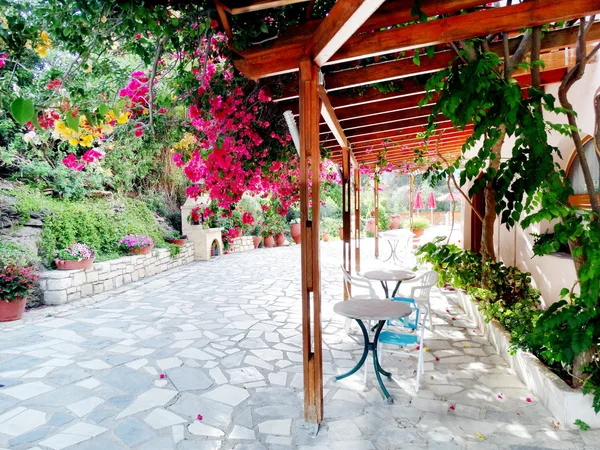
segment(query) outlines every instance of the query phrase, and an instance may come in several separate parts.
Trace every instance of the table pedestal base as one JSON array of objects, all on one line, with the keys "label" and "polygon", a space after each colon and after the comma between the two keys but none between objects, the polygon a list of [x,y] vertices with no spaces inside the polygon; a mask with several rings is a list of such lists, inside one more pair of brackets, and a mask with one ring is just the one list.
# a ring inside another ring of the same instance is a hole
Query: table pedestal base
[{"label": "table pedestal base", "polygon": [[335,377],[335,380],[340,380],[349,377],[358,371],[365,363],[367,359],[369,351],[372,351],[374,370],[380,387],[385,397],[388,404],[392,404],[393,400],[383,383],[381,375],[391,378],[391,373],[384,370],[379,363],[377,353],[377,346],[380,333],[385,323],[385,320],[380,320],[376,326],[374,338],[372,344],[370,341],[367,329],[361,319],[355,319],[362,331],[364,339],[364,348],[363,353],[358,363],[349,372]]}]

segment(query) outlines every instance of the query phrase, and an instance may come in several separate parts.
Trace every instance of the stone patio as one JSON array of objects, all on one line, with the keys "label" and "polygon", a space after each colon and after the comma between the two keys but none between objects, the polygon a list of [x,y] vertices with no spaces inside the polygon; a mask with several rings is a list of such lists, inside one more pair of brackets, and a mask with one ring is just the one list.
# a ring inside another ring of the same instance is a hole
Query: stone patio
[{"label": "stone patio", "polygon": [[[362,371],[342,382],[332,383],[332,376],[353,366],[362,352],[358,335],[345,335],[343,319],[331,311],[341,294],[341,242],[330,242],[322,246],[325,403],[325,420],[316,438],[302,420],[302,371],[300,293],[300,246],[260,250],[225,256],[212,261],[194,263],[73,304],[30,311],[22,322],[0,325],[0,432],[0,448],[21,449],[143,450],[294,449],[340,450],[453,448],[476,449],[534,448],[571,449],[600,449],[599,433],[572,431],[557,423],[518,380],[494,349],[475,331],[458,308],[436,289],[433,295],[435,333],[428,333],[425,377],[418,395],[414,392],[413,372],[417,362],[386,356],[383,366],[394,373],[393,381],[385,381],[396,403],[385,405],[371,370],[365,387]],[[381,263],[372,260],[372,240],[363,243],[363,268]]]}]

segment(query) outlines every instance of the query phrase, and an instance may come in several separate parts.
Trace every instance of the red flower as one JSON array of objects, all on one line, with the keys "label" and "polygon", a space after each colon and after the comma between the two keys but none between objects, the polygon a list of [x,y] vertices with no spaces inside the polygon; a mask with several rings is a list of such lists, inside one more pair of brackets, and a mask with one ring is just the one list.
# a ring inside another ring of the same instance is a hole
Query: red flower
[{"label": "red flower", "polygon": [[70,154],[62,160],[63,165],[68,168],[77,171],[82,171],[85,166],[85,164],[79,161],[77,157],[73,154]]},{"label": "red flower", "polygon": [[48,90],[58,90],[62,85],[62,84],[61,80],[57,79],[52,79],[54,80],[51,80],[47,83],[46,88]]},{"label": "red flower", "polygon": [[216,29],[218,28],[218,23],[217,21],[213,19],[210,24],[211,28]]},{"label": "red flower", "polygon": [[453,411],[455,410],[455,406],[454,405],[450,405],[449,408],[452,412]]},{"label": "red flower", "polygon": [[254,219],[253,215],[249,212],[244,212],[242,216],[242,223],[245,224],[250,225],[254,224],[255,219]]},{"label": "red flower", "polygon": [[144,134],[142,129],[141,128],[137,128],[134,132],[134,134],[136,137],[140,137]]}]

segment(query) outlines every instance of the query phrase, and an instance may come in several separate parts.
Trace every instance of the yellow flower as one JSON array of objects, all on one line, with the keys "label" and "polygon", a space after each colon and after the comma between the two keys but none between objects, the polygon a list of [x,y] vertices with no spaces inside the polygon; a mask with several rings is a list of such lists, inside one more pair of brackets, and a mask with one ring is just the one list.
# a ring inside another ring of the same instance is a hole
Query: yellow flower
[{"label": "yellow flower", "polygon": [[121,124],[125,124],[128,122],[130,114],[130,112],[123,112],[118,116],[117,121],[117,123]]},{"label": "yellow flower", "polygon": [[90,134],[86,134],[82,136],[81,137],[79,143],[83,146],[89,147],[92,146],[93,138],[94,137]]},{"label": "yellow flower", "polygon": [[101,132],[105,134],[109,134],[113,132],[114,130],[114,129],[111,125],[107,123],[103,123],[100,127]]},{"label": "yellow flower", "polygon": [[87,66],[86,69],[83,70],[84,73],[91,73],[93,68],[92,64],[90,63],[86,63]]},{"label": "yellow flower", "polygon": [[76,138],[70,138],[68,142],[69,142],[70,145],[77,146],[79,142]]},{"label": "yellow flower", "polygon": [[0,21],[2,23],[2,27],[5,29],[8,29],[8,22],[6,18],[7,17],[1,16]]},{"label": "yellow flower", "polygon": [[40,36],[41,41],[42,39],[43,44],[50,48],[51,48],[51,40],[48,35],[46,31],[41,31]]},{"label": "yellow flower", "polygon": [[38,54],[40,57],[45,58],[47,55],[47,51],[52,48],[51,41],[51,40],[48,35],[45,31],[41,31],[40,33],[40,37],[41,43],[36,44],[35,49],[34,49]]},{"label": "yellow flower", "polygon": [[142,111],[143,114],[148,114],[149,110],[148,112],[148,109],[144,108]]},{"label": "yellow flower", "polygon": [[35,50],[38,54],[40,57],[44,58],[48,55],[47,54],[48,47],[47,47],[43,45],[36,45]]},{"label": "yellow flower", "polygon": [[107,20],[106,14],[105,16],[104,14],[100,20],[102,23],[105,23]]},{"label": "yellow flower", "polygon": [[25,48],[30,49],[32,48],[32,42],[31,40],[27,40],[25,43]]}]

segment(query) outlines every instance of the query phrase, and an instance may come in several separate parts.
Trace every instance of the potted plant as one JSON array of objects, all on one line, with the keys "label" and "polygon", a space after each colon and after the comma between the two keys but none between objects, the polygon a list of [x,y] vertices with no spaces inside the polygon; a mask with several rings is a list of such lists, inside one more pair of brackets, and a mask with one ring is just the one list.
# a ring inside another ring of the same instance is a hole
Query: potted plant
[{"label": "potted plant", "polygon": [[298,218],[290,221],[290,233],[292,238],[296,244],[300,244],[301,240],[301,233],[300,218]]},{"label": "potted plant", "polygon": [[203,215],[200,206],[195,206],[190,212],[187,218],[187,222],[191,225],[201,225],[203,222]]},{"label": "potted plant", "polygon": [[285,237],[283,232],[281,231],[280,231],[276,233],[275,238],[275,242],[277,247],[282,246],[285,244]]},{"label": "potted plant", "polygon": [[263,239],[264,247],[269,248],[274,247],[275,243],[273,235],[274,234],[272,229],[263,229],[261,232]]},{"label": "potted plant", "polygon": [[39,277],[33,273],[33,267],[18,267],[12,264],[0,269],[0,322],[12,321],[21,319],[26,306],[26,299],[33,288],[33,284]]},{"label": "potted plant", "polygon": [[127,250],[131,254],[136,255],[149,254],[154,246],[154,242],[152,238],[148,236],[137,234],[128,234],[119,241],[117,245],[121,248]]},{"label": "potted plant", "polygon": [[343,235],[343,226],[340,226],[338,229],[339,238],[343,241],[344,236]]},{"label": "potted plant", "polygon": [[250,234],[252,237],[255,250],[257,248],[258,248],[262,240],[261,232],[261,228],[259,225],[253,226],[255,227],[250,228]]},{"label": "potted plant", "polygon": [[177,231],[173,231],[173,232],[169,234],[165,237],[165,241],[172,244],[180,246],[184,246],[188,235],[184,235]]},{"label": "potted plant", "polygon": [[375,231],[375,219],[373,218],[368,218],[366,222],[366,226],[365,231],[366,233],[370,233],[374,235]]},{"label": "potted plant", "polygon": [[417,238],[423,235],[424,234],[424,230],[430,226],[430,224],[429,220],[423,217],[414,217],[413,220],[412,228],[411,229]]},{"label": "potted plant", "polygon": [[327,231],[323,231],[322,234],[322,239],[324,242],[328,242],[330,239],[329,233]]},{"label": "potted plant", "polygon": [[390,214],[391,223],[390,224],[390,229],[395,230],[399,228],[401,223],[401,219],[399,214]]},{"label": "potted plant", "polygon": [[85,244],[82,243],[72,242],[69,246],[56,252],[56,257],[54,261],[57,269],[61,270],[91,269],[94,259],[94,251]]}]

